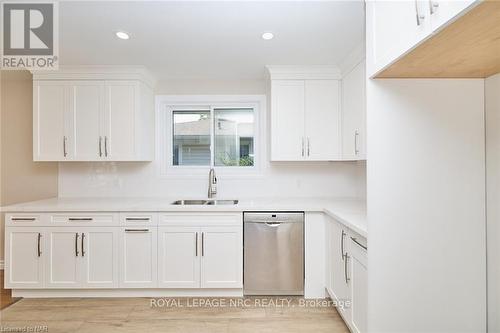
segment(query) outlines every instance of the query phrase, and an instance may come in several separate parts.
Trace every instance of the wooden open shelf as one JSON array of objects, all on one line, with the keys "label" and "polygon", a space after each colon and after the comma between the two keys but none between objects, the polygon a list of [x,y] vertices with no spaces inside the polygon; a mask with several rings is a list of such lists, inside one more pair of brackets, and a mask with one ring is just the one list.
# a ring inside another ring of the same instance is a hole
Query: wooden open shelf
[{"label": "wooden open shelf", "polygon": [[378,78],[485,78],[500,72],[500,1],[487,1],[480,4],[464,15],[428,39],[376,76]]}]

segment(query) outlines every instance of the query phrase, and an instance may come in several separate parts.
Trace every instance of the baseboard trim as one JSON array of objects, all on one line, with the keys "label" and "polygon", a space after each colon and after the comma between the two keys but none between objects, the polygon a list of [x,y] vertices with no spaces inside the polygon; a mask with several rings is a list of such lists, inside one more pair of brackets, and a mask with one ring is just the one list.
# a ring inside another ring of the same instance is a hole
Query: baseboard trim
[{"label": "baseboard trim", "polygon": [[91,297],[243,297],[243,289],[73,289],[12,289],[12,297],[34,298],[38,298]]}]

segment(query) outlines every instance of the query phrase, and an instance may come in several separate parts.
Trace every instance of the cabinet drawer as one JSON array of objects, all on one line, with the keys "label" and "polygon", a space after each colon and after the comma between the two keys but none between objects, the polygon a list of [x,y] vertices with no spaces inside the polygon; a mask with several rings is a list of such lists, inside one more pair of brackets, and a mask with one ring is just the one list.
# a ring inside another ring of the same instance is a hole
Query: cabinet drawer
[{"label": "cabinet drawer", "polygon": [[160,214],[159,219],[159,225],[170,225],[193,226],[214,226],[235,225],[237,226],[242,224],[242,213],[169,213],[167,214]]},{"label": "cabinet drawer", "polygon": [[6,214],[5,221],[6,221],[6,225],[15,226],[35,226],[41,224],[46,221],[45,220],[45,216],[43,214],[31,213],[18,213],[14,214]]},{"label": "cabinet drawer", "polygon": [[52,224],[69,225],[73,226],[96,225],[100,225],[107,226],[118,225],[118,214],[110,213],[103,213],[95,214],[97,213],[80,212],[71,213],[55,214],[50,215],[49,222]]},{"label": "cabinet drawer", "polygon": [[155,213],[120,213],[120,225],[146,226],[155,226],[159,223],[157,223],[158,219],[158,215]]}]

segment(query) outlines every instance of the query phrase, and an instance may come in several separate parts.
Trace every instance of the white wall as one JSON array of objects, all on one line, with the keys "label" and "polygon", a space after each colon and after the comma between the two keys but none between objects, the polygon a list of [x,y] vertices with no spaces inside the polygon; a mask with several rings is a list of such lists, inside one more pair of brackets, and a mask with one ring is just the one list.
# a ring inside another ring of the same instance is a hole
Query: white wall
[{"label": "white wall", "polygon": [[[33,120],[32,103],[32,75],[27,71],[16,71],[0,71],[0,92],[0,118],[1,122],[0,131],[0,206],[41,199],[57,196],[58,167],[56,163],[47,162],[39,163],[33,162],[33,137],[32,124]],[[3,261],[4,240],[3,231],[4,217],[1,213],[0,218],[0,262]]]},{"label": "white wall", "polygon": [[500,332],[500,73],[487,79],[485,85],[486,123],[486,138],[487,198],[487,232],[488,236],[487,240],[488,244],[488,332],[492,333],[496,333]]},{"label": "white wall", "polygon": [[[284,196],[291,197],[301,196],[344,197],[364,197],[366,183],[365,162],[286,163],[270,163],[265,160],[261,177],[238,178],[218,177],[218,197],[238,198]],[[160,164],[157,160],[151,163],[59,163],[59,196],[64,197],[95,196],[135,196],[202,197],[206,196],[208,177],[174,178],[164,178],[159,175]],[[238,81],[171,80],[158,83],[156,93],[160,95],[212,94],[216,95],[233,94],[264,94],[269,97],[267,81]],[[269,135],[267,130],[265,136]]]},{"label": "white wall", "polygon": [[402,79],[398,80],[367,80],[368,147],[367,184],[369,248],[368,264],[369,274],[368,319],[369,332],[450,332],[486,332],[485,203],[484,80],[418,80]]}]

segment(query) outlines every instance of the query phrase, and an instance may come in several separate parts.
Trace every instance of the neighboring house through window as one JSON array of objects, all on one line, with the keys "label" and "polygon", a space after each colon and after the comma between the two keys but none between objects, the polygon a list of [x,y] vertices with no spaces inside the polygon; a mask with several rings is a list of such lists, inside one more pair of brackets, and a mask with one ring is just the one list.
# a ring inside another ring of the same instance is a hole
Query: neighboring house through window
[{"label": "neighboring house through window", "polygon": [[253,102],[236,102],[220,100],[220,102],[204,103],[197,102],[198,98],[194,98],[191,103],[189,96],[185,96],[183,102],[171,103],[167,101],[160,104],[160,115],[164,126],[159,126],[162,140],[161,144],[162,154],[166,160],[166,170],[197,170],[211,167],[235,170],[255,171],[258,158],[258,149],[257,144],[260,131],[259,124],[259,107],[263,97]]}]

